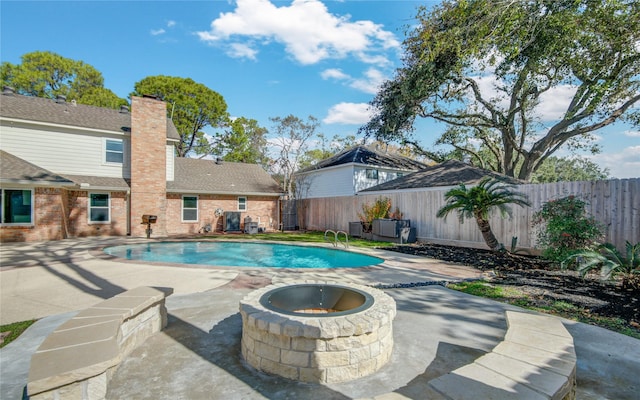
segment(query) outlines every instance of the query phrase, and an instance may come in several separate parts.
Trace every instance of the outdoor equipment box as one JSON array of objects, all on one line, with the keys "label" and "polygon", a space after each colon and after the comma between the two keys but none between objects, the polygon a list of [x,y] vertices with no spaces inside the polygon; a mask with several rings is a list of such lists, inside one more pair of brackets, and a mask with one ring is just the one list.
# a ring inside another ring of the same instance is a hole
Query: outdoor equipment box
[{"label": "outdoor equipment box", "polygon": [[362,237],[362,223],[360,222],[349,222],[349,235],[353,237]]},{"label": "outdoor equipment box", "polygon": [[241,217],[241,212],[224,212],[224,230],[227,231],[237,232],[241,231],[240,227]]}]

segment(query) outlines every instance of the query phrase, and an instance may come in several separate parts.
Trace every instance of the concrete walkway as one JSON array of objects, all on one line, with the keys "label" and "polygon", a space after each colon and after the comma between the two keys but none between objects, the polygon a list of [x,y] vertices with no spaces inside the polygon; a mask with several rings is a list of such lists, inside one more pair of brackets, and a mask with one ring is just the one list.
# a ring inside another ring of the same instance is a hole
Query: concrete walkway
[{"label": "concrete walkway", "polygon": [[[175,294],[166,299],[170,317],[167,329],[151,338],[124,361],[113,378],[108,397],[114,399],[340,399],[371,397],[392,391],[407,398],[420,399],[426,381],[470,362],[493,348],[502,338],[506,329],[504,310],[518,308],[448,290],[440,286],[385,290],[397,301],[398,315],[394,323],[394,353],[391,361],[377,373],[350,383],[323,386],[297,383],[256,373],[245,368],[238,354],[241,325],[237,302],[253,288],[275,281],[318,279],[369,284],[388,284],[435,280],[450,280],[479,277],[474,269],[388,252],[372,251],[386,260],[382,266],[357,270],[321,271],[221,268],[206,269],[116,262],[93,257],[95,247],[133,241],[124,239],[92,239],[29,244],[3,244],[0,248],[0,313],[3,323],[44,316],[19,339],[0,351],[0,399],[22,399],[31,355],[48,333],[79,310],[125,290],[141,285],[174,287]],[[599,328],[563,320],[574,339],[578,361],[578,399],[638,399],[640,368],[640,341]]]}]

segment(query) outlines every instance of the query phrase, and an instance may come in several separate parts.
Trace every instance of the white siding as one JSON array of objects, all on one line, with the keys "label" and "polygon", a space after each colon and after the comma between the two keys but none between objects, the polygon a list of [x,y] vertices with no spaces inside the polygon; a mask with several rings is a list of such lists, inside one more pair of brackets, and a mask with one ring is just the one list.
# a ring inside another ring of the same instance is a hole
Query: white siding
[{"label": "white siding", "polygon": [[175,148],[173,144],[167,144],[166,147],[166,180],[169,181],[174,181],[174,175],[175,161],[174,163],[175,156],[175,152],[174,150]]},{"label": "white siding", "polygon": [[[383,169],[379,167],[371,166],[356,166],[354,169],[354,174],[355,190],[356,192],[390,181],[398,178],[398,174],[407,174],[414,171],[409,172],[395,169]],[[374,169],[378,171],[378,179],[368,179],[366,176],[366,169]]]},{"label": "white siding", "polygon": [[303,175],[303,181],[301,185],[308,184],[308,190],[301,189],[300,198],[334,197],[335,196],[350,196],[355,194],[353,180],[353,165],[340,166],[340,167],[325,169]]},{"label": "white siding", "polygon": [[[12,154],[38,166],[59,174],[86,175],[108,177],[130,177],[130,164],[129,160],[130,148],[130,137],[115,133],[84,131],[61,128],[54,130],[46,130],[41,126],[35,126],[13,122],[3,123],[0,127],[0,148]],[[124,140],[124,165],[105,163],[105,138]]]}]

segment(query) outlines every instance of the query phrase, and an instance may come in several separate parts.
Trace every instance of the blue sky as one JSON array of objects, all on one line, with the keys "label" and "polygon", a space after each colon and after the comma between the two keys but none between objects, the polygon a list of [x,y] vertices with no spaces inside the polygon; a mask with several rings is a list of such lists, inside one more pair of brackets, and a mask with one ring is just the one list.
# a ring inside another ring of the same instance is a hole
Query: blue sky
[{"label": "blue sky", "polygon": [[[325,1],[211,0],[189,1],[2,1],[0,5],[0,60],[18,64],[23,54],[35,51],[52,51],[65,57],[86,62],[102,73],[107,87],[121,97],[127,97],[136,82],[148,76],[161,75],[188,77],[220,93],[226,100],[231,115],[256,119],[263,127],[272,128],[269,117],[283,117],[291,114],[304,119],[311,114],[323,123],[319,131],[327,136],[354,134],[368,118],[367,103],[373,98],[380,83],[392,76],[395,69],[401,65],[401,45],[406,27],[414,22],[417,6],[432,6],[437,1]],[[593,159],[611,170],[613,177],[640,177],[640,131],[621,124],[596,134],[604,152]],[[444,126],[423,121],[419,124],[417,135],[425,146],[432,145]]]}]

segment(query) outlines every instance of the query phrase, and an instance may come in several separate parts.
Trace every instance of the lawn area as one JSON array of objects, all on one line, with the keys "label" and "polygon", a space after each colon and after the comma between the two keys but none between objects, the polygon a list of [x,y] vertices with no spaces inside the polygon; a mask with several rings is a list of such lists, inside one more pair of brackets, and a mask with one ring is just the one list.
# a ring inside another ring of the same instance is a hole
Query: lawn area
[{"label": "lawn area", "polygon": [[[324,232],[316,231],[301,232],[275,232],[252,234],[212,234],[196,238],[198,239],[209,239],[250,240],[271,241],[294,242],[305,242],[318,243],[333,242],[334,236],[330,232],[325,240]],[[353,237],[349,237],[349,246],[365,248],[390,247],[396,246],[393,243],[367,240]],[[344,243],[344,235],[340,234],[339,238],[340,242]],[[338,247],[343,247],[340,243]]]}]

